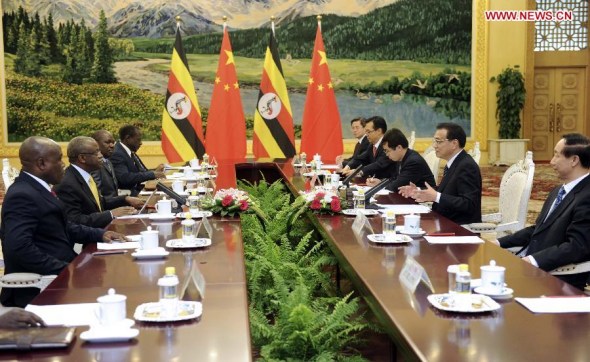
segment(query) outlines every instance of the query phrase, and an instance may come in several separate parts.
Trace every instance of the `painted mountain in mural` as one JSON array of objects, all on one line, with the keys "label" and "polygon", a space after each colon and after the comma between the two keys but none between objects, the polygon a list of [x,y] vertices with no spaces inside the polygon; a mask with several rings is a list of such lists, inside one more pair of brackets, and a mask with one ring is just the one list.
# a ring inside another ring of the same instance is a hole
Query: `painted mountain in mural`
[{"label": "painted mountain in mural", "polygon": [[181,15],[183,19],[183,28],[189,35],[220,29],[222,16],[227,16],[232,28],[254,28],[268,23],[270,16],[275,16],[278,23],[316,14],[333,14],[347,16],[358,16],[398,1],[396,0],[222,0],[188,0],[181,1],[157,0],[1,0],[4,12],[16,11],[20,5],[31,14],[37,12],[43,17],[51,13],[55,23],[64,22],[72,18],[76,21],[83,19],[92,26],[96,25],[100,10],[104,10],[108,19],[111,34],[121,37],[147,37],[156,38],[174,34],[174,16]]}]

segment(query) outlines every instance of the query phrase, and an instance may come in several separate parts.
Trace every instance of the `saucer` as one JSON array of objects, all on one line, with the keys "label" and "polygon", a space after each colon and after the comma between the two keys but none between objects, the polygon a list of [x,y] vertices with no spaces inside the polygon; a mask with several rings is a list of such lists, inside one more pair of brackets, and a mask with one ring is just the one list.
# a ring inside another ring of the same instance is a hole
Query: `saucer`
[{"label": "saucer", "polygon": [[131,254],[133,258],[140,259],[161,258],[169,255],[169,252],[164,249],[165,248],[159,247],[158,248],[150,249],[146,250],[138,249],[133,253]]},{"label": "saucer", "polygon": [[177,312],[176,316],[168,317],[161,315],[161,306],[159,302],[145,303],[140,305],[135,309],[134,318],[139,321],[148,322],[167,322],[187,320],[194,319],[200,317],[202,313],[202,306],[201,302],[191,301],[179,301],[177,307]]},{"label": "saucer", "polygon": [[412,240],[413,239],[406,235],[397,234],[391,239],[387,239],[384,234],[371,234],[367,235],[368,240],[376,244],[393,244],[408,243],[412,241]]},{"label": "saucer", "polygon": [[171,239],[166,242],[166,247],[171,248],[199,248],[211,246],[212,240],[208,238],[195,238],[193,242],[188,242],[182,239]]},{"label": "saucer", "polygon": [[380,213],[376,210],[372,209],[345,209],[341,211],[344,215],[351,216],[355,216],[359,213],[360,213],[366,216],[378,215]]},{"label": "saucer", "polygon": [[396,226],[396,231],[402,234],[413,236],[420,236],[426,234],[426,233],[423,229],[419,229],[419,232],[415,233],[413,232],[411,233],[403,231],[405,230],[405,229],[403,225],[399,226]]},{"label": "saucer", "polygon": [[[191,218],[196,219],[198,218],[209,217],[213,215],[211,211],[199,211],[195,213],[189,213],[191,214]],[[183,212],[181,212],[175,215],[179,218],[185,218],[185,213]]]},{"label": "saucer", "polygon": [[95,343],[119,342],[123,341],[127,341],[134,338],[138,336],[140,330],[133,328],[109,328],[97,327],[99,328],[92,327],[92,328],[80,334],[80,338],[84,341]]},{"label": "saucer", "polygon": [[512,298],[513,294],[513,289],[504,287],[502,294],[494,294],[488,293],[486,289],[480,286],[481,287],[476,287],[474,290],[476,293],[486,295],[492,298],[497,299],[508,299]]},{"label": "saucer", "polygon": [[148,218],[151,220],[157,221],[160,220],[171,220],[175,219],[176,215],[172,213],[170,214],[165,214],[151,213],[153,214],[148,214]]}]

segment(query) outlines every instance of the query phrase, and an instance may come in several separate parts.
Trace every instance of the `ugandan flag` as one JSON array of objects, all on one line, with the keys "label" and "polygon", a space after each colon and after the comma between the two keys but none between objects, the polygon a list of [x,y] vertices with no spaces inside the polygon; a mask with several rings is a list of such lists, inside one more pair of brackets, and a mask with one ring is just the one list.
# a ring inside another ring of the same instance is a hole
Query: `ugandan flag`
[{"label": "ugandan flag", "polygon": [[292,158],[296,152],[295,148],[292,112],[278,52],[278,46],[274,34],[274,23],[270,35],[270,41],[266,51],[263,71],[257,105],[254,117],[253,151],[255,158]]},{"label": "ugandan flag", "polygon": [[196,157],[201,158],[205,152],[201,113],[183,47],[179,28],[177,28],[175,44],[172,55],[166,98],[162,119],[162,148],[168,162],[181,162],[190,160]]}]

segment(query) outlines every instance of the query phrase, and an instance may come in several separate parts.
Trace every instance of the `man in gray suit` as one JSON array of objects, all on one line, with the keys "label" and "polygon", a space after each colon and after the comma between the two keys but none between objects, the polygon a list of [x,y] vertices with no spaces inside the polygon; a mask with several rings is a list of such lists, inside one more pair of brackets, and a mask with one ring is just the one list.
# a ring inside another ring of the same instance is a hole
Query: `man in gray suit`
[{"label": "man in gray suit", "polygon": [[[518,254],[524,260],[546,271],[550,271],[562,266],[590,261],[590,179],[589,175],[590,167],[590,138],[580,134],[566,134],[555,146],[551,165],[556,172],[563,184],[556,187],[549,195],[534,225],[525,228],[514,234],[499,239],[496,243],[505,248],[518,246],[523,248]],[[556,275],[561,279],[582,290],[589,275],[590,271],[584,271],[580,273]]]}]

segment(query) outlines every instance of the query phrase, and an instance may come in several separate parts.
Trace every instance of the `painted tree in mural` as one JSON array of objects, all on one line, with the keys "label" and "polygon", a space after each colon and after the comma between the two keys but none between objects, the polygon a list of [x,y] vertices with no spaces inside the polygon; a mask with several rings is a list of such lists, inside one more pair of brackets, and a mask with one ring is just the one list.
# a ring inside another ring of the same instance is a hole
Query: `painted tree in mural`
[{"label": "painted tree in mural", "polygon": [[34,28],[29,35],[27,32],[24,23],[19,27],[19,39],[17,45],[17,50],[14,67],[15,72],[26,75],[32,76],[36,76],[40,75],[41,71],[39,56],[35,51],[37,33]]},{"label": "painted tree in mural", "polygon": [[91,72],[91,81],[98,83],[115,83],[116,79],[113,68],[113,60],[110,47],[109,46],[108,41],[107,20],[104,11],[101,10],[99,20],[99,24],[98,29],[95,35],[95,48],[94,61]]}]

